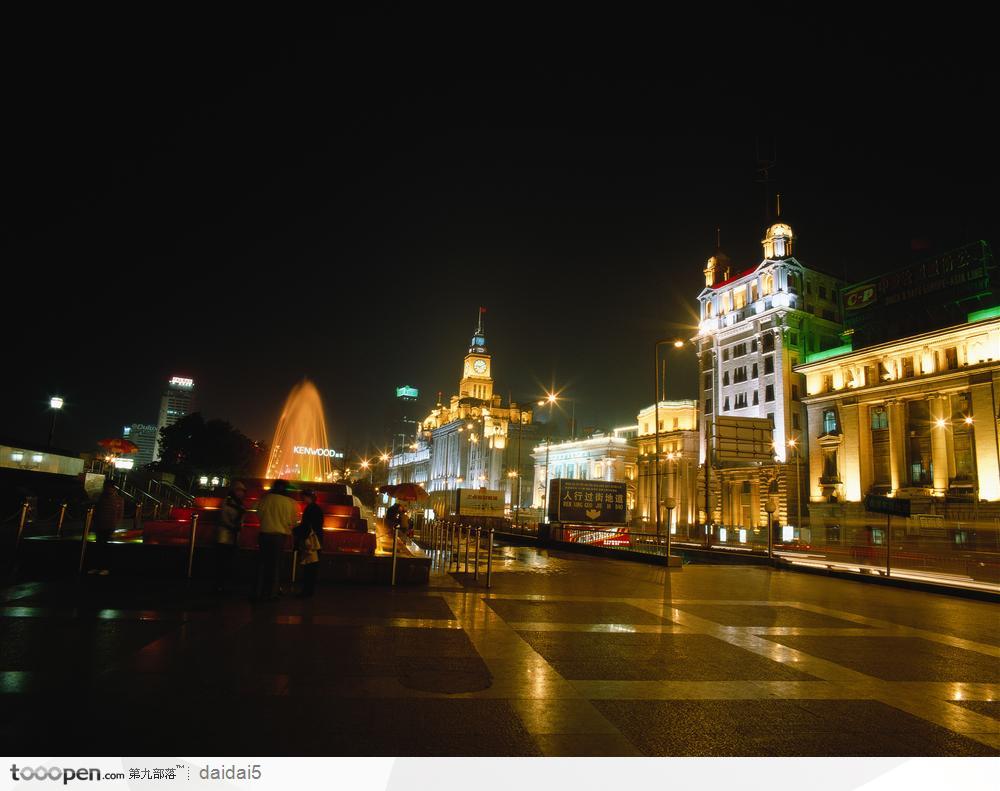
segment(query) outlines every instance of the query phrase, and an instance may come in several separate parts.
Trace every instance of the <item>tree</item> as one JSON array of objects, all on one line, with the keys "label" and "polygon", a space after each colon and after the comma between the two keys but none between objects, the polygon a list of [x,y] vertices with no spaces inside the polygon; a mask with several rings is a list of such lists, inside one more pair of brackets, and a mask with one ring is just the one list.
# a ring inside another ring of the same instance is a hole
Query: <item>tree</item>
[{"label": "tree", "polygon": [[374,509],[376,498],[376,491],[368,477],[364,477],[353,480],[350,485],[352,493],[360,499],[363,504],[369,508]]},{"label": "tree", "polygon": [[203,474],[219,475],[231,478],[242,476],[258,476],[263,463],[264,449],[259,443],[255,443],[226,421],[218,419],[205,420],[201,414],[196,412],[182,418],[172,425],[160,430],[160,456],[159,469],[191,478]]}]

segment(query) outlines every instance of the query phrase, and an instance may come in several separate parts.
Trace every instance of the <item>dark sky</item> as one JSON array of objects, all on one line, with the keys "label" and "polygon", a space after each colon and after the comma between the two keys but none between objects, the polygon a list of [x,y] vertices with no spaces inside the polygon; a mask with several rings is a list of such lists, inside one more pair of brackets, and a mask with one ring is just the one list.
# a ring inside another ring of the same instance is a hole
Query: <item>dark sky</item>
[{"label": "dark sky", "polygon": [[[89,41],[75,45],[35,43],[7,52],[1,237],[8,349],[0,407],[0,436],[45,440],[49,394],[66,397],[56,442],[82,450],[131,421],[155,422],[162,385],[172,374],[194,377],[204,414],[228,419],[251,436],[267,439],[287,390],[304,375],[317,381],[336,445],[379,442],[386,407],[399,383],[452,394],[479,305],[484,305],[498,393],[533,399],[552,383],[576,400],[579,425],[623,425],[651,400],[651,343],[658,337],[690,332],[704,265],[721,225],[723,246],[741,268],[757,264],[765,221],[764,187],[755,182],[755,140],[777,141],[771,189],[783,194],[783,216],[799,234],[798,259],[855,280],[911,261],[914,238],[941,250],[981,237],[997,243],[996,74],[985,31],[969,17],[874,20],[860,28],[849,10],[841,18],[771,7],[731,19],[676,20],[663,28],[635,19],[621,30],[500,31],[479,26],[456,36],[424,19],[425,29],[382,18],[333,23],[329,41],[292,44],[210,41]],[[673,359],[668,396],[694,397],[695,367],[691,353]]]}]

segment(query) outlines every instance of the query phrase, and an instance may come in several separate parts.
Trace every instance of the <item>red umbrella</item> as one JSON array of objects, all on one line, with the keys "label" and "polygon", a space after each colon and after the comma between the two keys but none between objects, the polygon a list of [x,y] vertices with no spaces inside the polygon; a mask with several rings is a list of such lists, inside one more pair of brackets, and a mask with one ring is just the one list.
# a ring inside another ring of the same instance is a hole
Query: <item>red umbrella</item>
[{"label": "red umbrella", "polygon": [[388,494],[398,500],[402,500],[413,501],[427,499],[429,495],[420,485],[413,483],[403,483],[403,484],[383,486],[379,488],[379,492]]},{"label": "red umbrella", "polygon": [[140,449],[136,444],[128,440],[121,438],[99,440],[97,444],[113,454],[127,454],[136,452]]}]

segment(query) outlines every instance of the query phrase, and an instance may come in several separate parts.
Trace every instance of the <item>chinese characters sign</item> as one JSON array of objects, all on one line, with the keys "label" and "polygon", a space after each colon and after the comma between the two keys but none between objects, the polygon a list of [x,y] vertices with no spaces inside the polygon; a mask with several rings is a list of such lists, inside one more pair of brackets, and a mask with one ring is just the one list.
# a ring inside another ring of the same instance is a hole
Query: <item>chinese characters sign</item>
[{"label": "chinese characters sign", "polygon": [[550,520],[564,523],[587,524],[622,525],[626,524],[626,484],[622,482],[592,481],[587,480],[558,479],[550,481],[549,504],[548,513]]}]

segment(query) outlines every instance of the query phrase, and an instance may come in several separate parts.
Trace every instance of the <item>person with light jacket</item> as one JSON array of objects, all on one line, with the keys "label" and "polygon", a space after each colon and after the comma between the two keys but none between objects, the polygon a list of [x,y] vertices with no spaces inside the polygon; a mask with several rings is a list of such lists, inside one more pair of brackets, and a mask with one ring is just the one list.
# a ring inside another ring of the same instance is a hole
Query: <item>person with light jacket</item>
[{"label": "person with light jacket", "polygon": [[299,510],[295,501],[288,495],[289,485],[287,481],[280,479],[273,482],[269,491],[257,503],[256,512],[260,521],[258,564],[254,600],[272,600],[278,598],[279,588],[281,554],[288,536],[299,520]]}]

